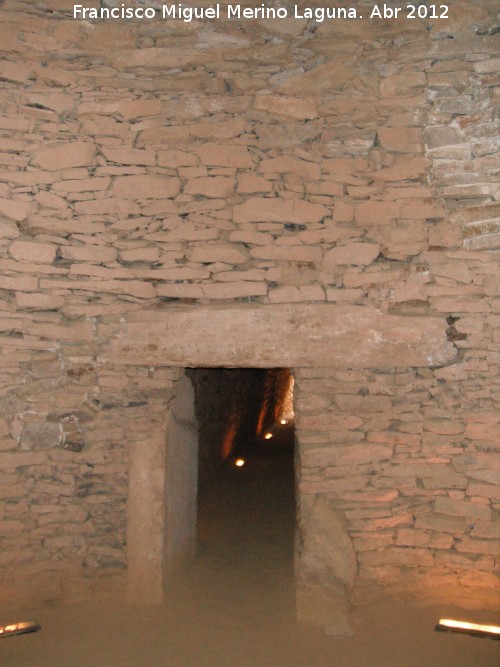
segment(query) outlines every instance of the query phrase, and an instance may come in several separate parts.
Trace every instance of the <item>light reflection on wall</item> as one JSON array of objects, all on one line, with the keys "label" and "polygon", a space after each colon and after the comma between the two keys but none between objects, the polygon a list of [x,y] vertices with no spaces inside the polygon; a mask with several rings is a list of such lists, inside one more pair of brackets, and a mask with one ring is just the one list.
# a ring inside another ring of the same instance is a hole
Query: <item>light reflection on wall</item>
[{"label": "light reflection on wall", "polygon": [[268,369],[264,384],[263,397],[256,428],[256,435],[260,437],[279,423],[286,423],[294,418],[293,403],[293,392],[294,380],[289,369],[285,368]]},{"label": "light reflection on wall", "polygon": [[281,424],[287,423],[294,419],[294,407],[293,402],[294,382],[294,378],[290,373],[289,378],[288,385],[283,403],[282,404],[282,408],[279,420]]},{"label": "light reflection on wall", "polygon": [[230,455],[232,451],[235,437],[238,431],[239,423],[240,421],[237,417],[237,415],[232,415],[232,420],[229,424],[223,438],[221,449],[221,456],[223,460],[226,460]]}]

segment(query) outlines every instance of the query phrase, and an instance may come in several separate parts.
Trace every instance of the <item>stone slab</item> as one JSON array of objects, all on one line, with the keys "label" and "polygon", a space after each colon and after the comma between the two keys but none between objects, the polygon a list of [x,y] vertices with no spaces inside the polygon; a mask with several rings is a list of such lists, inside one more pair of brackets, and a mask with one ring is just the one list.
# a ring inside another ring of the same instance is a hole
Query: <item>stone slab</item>
[{"label": "stone slab", "polygon": [[282,304],[272,306],[243,304],[168,308],[168,312],[140,311],[129,314],[126,322],[122,323],[106,355],[112,362],[129,365],[197,367],[306,367],[327,366],[343,368],[393,368],[437,366],[452,362],[457,352],[446,336],[445,318],[391,316],[368,307],[352,307],[332,305]]},{"label": "stone slab", "polygon": [[[165,431],[161,428],[156,428],[149,439],[133,443],[129,453],[129,467],[127,517],[127,553],[128,569],[127,596],[129,600],[137,604],[151,604],[163,602],[163,577],[162,573],[164,526],[165,462]],[[159,469],[161,473],[154,473]]]}]

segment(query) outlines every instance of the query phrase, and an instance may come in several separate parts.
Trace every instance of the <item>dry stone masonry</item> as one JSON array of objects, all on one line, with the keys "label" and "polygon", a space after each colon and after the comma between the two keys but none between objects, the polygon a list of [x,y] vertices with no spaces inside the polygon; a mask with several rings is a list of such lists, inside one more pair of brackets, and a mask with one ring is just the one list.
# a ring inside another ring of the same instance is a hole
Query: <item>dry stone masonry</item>
[{"label": "dry stone masonry", "polygon": [[[180,308],[221,318],[228,306],[286,315],[303,360],[217,361],[217,366],[293,366],[296,381],[298,530],[306,610],[312,588],[332,589],[344,606],[389,594],[476,606],[498,607],[499,527],[500,356],[498,123],[499,19],[495,0],[453,0],[446,19],[367,18],[374,2],[359,1],[364,19],[131,20],[73,19],[73,3],[65,0],[0,1],[0,402],[0,594],[51,600],[110,590],[123,592],[132,556],[127,551],[127,505],[133,452],[151,453],[147,442],[160,439],[183,367],[212,364],[195,360],[197,345],[173,362],[164,359],[149,332],[165,323],[165,346],[174,351],[188,333],[168,318]],[[330,309],[333,329],[346,317],[360,322],[350,347],[365,361],[343,364],[349,345],[313,361],[305,308]],[[141,350],[127,348],[126,340],[134,326]],[[400,327],[408,333],[392,345],[390,332]],[[245,333],[257,352],[256,330],[250,324]],[[431,339],[440,353],[422,352]],[[87,8],[115,5],[86,0]],[[287,351],[286,326],[279,351]],[[156,531],[155,517],[142,517]],[[155,493],[155,481],[141,492]],[[241,339],[226,344],[237,351]]]}]

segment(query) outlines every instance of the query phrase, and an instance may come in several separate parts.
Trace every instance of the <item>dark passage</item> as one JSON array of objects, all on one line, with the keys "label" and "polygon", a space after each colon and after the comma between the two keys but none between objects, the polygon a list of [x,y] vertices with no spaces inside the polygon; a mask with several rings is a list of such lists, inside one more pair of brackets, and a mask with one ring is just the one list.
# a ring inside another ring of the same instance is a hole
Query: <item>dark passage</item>
[{"label": "dark passage", "polygon": [[276,554],[268,549],[267,553],[258,553],[265,544],[277,551],[281,562],[292,561],[295,517],[293,452],[294,448],[293,397],[293,381],[289,369],[191,369],[188,373],[195,389],[195,406],[199,427],[198,543],[198,557],[210,556],[232,562],[238,559],[274,559]]},{"label": "dark passage", "polygon": [[[186,370],[195,390],[195,407],[199,428],[199,472],[201,481],[213,478],[219,471],[221,462],[247,454],[253,456],[260,442],[269,433],[273,434],[278,426],[293,426],[293,379],[289,369],[284,368],[266,369],[231,369],[223,368],[207,369],[203,368]],[[281,439],[290,452],[293,447],[293,430],[288,441]]]},{"label": "dark passage", "polygon": [[288,369],[258,370],[202,369],[187,371],[195,388],[195,402],[200,432],[200,460],[197,557],[185,576],[176,581],[172,607],[176,613],[199,621],[208,632],[236,633],[276,632],[281,623],[287,625],[293,621],[295,615],[293,561],[295,521],[294,470],[294,428],[291,402],[292,380]]}]

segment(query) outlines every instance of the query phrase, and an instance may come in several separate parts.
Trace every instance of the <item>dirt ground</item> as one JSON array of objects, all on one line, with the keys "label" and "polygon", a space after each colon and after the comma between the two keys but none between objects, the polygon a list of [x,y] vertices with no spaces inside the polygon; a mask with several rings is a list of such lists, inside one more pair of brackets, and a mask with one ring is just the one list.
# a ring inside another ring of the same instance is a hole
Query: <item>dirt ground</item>
[{"label": "dirt ground", "polygon": [[[355,637],[348,639],[331,639],[317,631],[297,627],[294,619],[293,562],[294,501],[292,464],[286,448],[275,447],[272,456],[260,455],[240,469],[227,465],[216,484],[200,490],[203,500],[200,510],[198,557],[190,570],[175,582],[168,606],[141,608],[114,602],[58,607],[12,610],[8,618],[2,611],[0,623],[36,618],[43,627],[38,633],[0,639],[0,667],[500,667],[500,641],[433,631],[440,610],[407,607],[388,603],[354,610]],[[478,620],[495,620],[483,614]]]}]

